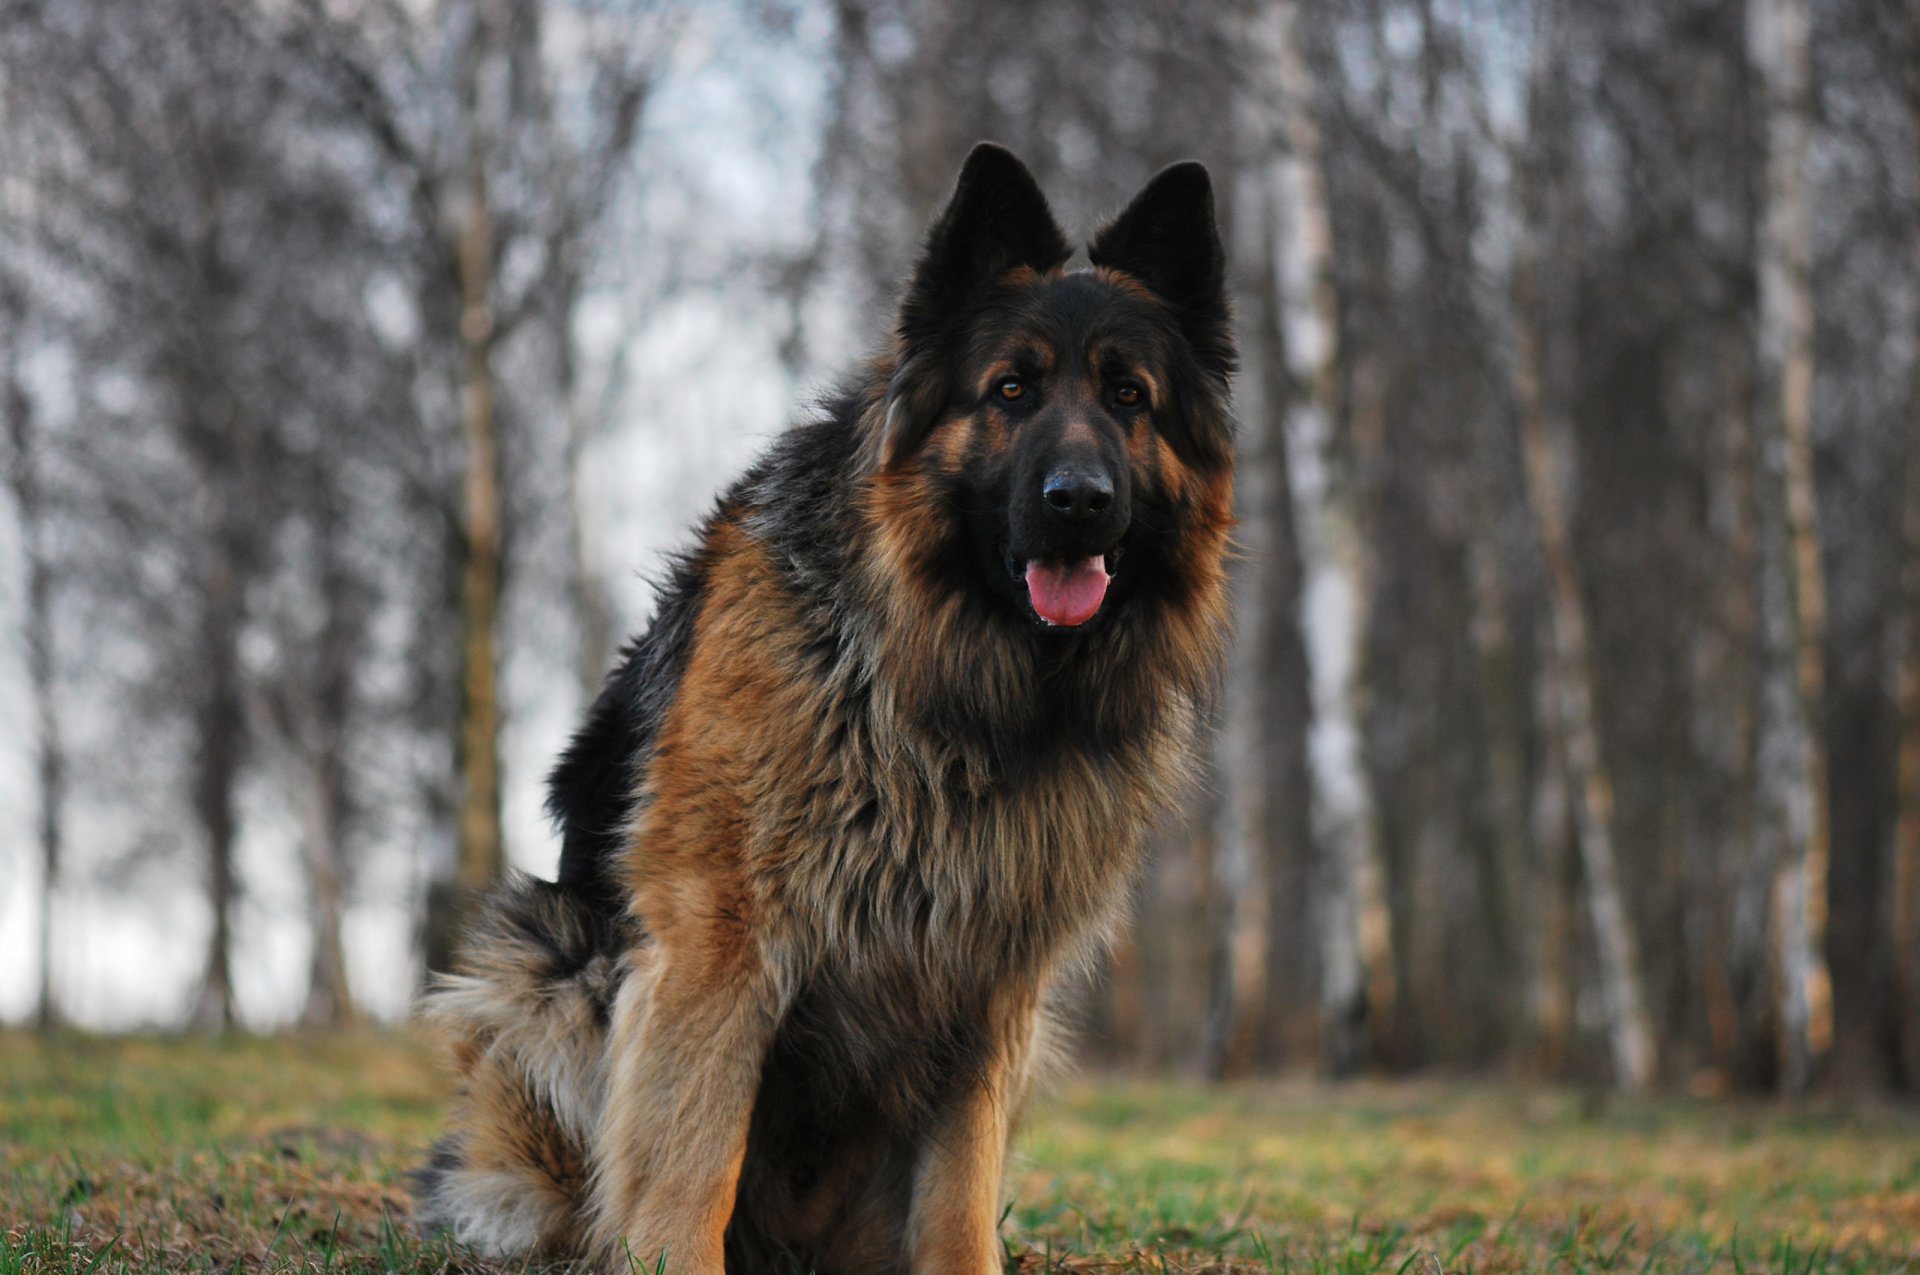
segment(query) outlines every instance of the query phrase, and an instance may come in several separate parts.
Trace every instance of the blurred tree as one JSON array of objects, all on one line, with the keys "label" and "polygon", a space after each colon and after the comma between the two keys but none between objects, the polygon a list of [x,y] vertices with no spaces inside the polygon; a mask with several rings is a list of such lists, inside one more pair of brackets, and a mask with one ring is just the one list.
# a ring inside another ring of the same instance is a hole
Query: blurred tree
[{"label": "blurred tree", "polygon": [[[506,861],[500,824],[498,632],[502,526],[500,448],[496,417],[494,374],[496,252],[489,167],[495,134],[504,126],[505,101],[496,81],[483,93],[483,77],[497,77],[514,64],[503,48],[504,7],[481,0],[468,7],[469,30],[458,89],[465,154],[455,161],[464,187],[456,217],[454,265],[459,299],[460,392],[465,466],[461,509],[462,563],[459,612],[461,623],[461,713],[459,733],[458,886],[463,899],[455,904],[456,914],[501,877]],[[428,934],[442,931],[429,916]]]},{"label": "blurred tree", "polygon": [[1907,471],[1905,513],[1902,528],[1905,558],[1900,627],[1896,628],[1895,679],[1899,729],[1897,751],[1892,886],[1894,1023],[1900,1044],[1904,1078],[1909,1086],[1920,1086],[1920,386],[1916,384]]},{"label": "blurred tree", "polygon": [[55,568],[51,554],[44,432],[24,382],[23,363],[29,342],[25,285],[10,273],[0,269],[0,412],[4,417],[8,449],[6,479],[19,521],[24,572],[24,637],[26,669],[33,700],[33,745],[40,873],[38,907],[38,986],[33,1020],[40,1031],[50,1031],[60,1020],[54,973],[55,902],[60,888],[66,780],[66,761],[57,690],[55,615]]},{"label": "blurred tree", "polygon": [[[1246,1074],[1253,1066],[1269,1002],[1267,983],[1273,954],[1275,844],[1283,834],[1275,818],[1275,751],[1285,745],[1268,718],[1281,634],[1277,629],[1297,605],[1297,577],[1287,572],[1285,558],[1294,551],[1283,423],[1290,388],[1272,281],[1276,148],[1266,115],[1243,99],[1235,114],[1240,154],[1226,191],[1234,238],[1229,250],[1241,263],[1237,285],[1243,338],[1235,409],[1241,426],[1236,475],[1235,645],[1224,689],[1214,765],[1219,787],[1208,844],[1212,899],[1220,947],[1202,1065],[1207,1075],[1223,1078]],[[1249,22],[1248,56],[1267,56]]]},{"label": "blurred tree", "polygon": [[[570,434],[563,457],[569,502],[576,501],[581,427],[574,413],[573,319],[603,214],[636,135],[647,93],[674,32],[671,7],[642,0],[601,10],[553,13],[535,0],[449,0],[415,11],[373,1],[344,7],[306,0],[288,34],[291,47],[317,64],[398,178],[408,202],[400,225],[429,374],[447,378],[422,390],[430,435],[422,488],[445,519],[459,587],[446,594],[459,635],[452,709],[456,778],[451,796],[456,851],[451,872],[435,867],[422,931],[428,968],[446,968],[467,903],[501,875],[507,861],[500,820],[500,639],[503,574],[509,559],[509,477],[524,485],[528,472],[503,460],[524,445],[507,434],[498,369],[543,321],[555,328],[543,345],[550,363],[527,380],[554,381]],[[583,660],[604,660],[606,619],[586,567],[576,557],[574,596],[585,603]],[[422,700],[431,713],[449,701],[431,693]],[[565,24],[564,40],[549,37],[552,24]],[[582,551],[589,543],[577,530],[571,542]]]},{"label": "blurred tree", "polygon": [[[1916,345],[1909,371],[1903,516],[1901,522],[1901,586],[1893,648],[1894,678],[1898,722],[1894,795],[1895,809],[1892,860],[1892,1003],[1890,1007],[1902,1079],[1909,1088],[1920,1089],[1920,342]],[[1912,155],[1920,173],[1920,6],[1909,5],[1893,39],[1904,54],[1902,84]],[[1905,229],[1910,268],[1920,277],[1920,219],[1917,215]]]},{"label": "blurred tree", "polygon": [[[370,671],[355,660],[363,644],[342,644],[341,574],[335,561],[290,552],[316,524],[328,542],[328,515],[313,521],[312,493],[348,482],[349,468],[396,430],[387,354],[376,346],[364,310],[374,246],[338,165],[352,161],[318,135],[326,107],[246,10],[203,0],[163,0],[122,23],[110,6],[71,0],[12,27],[8,79],[31,103],[40,161],[33,170],[35,249],[47,259],[45,287],[63,289],[63,337],[82,355],[90,411],[83,512],[99,533],[75,581],[121,615],[153,657],[137,670],[139,701],[187,727],[185,802],[201,838],[212,924],[195,1021],[225,1027],[235,1020],[233,971],[243,788],[260,777],[261,745],[302,706],[316,729],[280,732],[303,760],[292,801],[317,813],[303,824],[314,920],[313,1013],[331,1022],[351,1015],[340,945],[343,839],[352,799],[347,718]],[[274,619],[318,597],[329,618],[315,633]],[[306,642],[328,649],[329,678],[310,679]],[[368,520],[405,545],[409,528]]]},{"label": "blurred tree", "polygon": [[367,745],[370,704],[362,670],[373,657],[371,629],[376,616],[376,577],[356,559],[354,537],[346,524],[355,499],[348,489],[355,466],[325,441],[292,439],[284,461],[300,528],[297,545],[305,579],[286,582],[292,595],[283,605],[267,607],[262,624],[273,636],[277,659],[256,681],[253,697],[257,735],[276,744],[289,772],[287,783],[302,844],[313,939],[301,1023],[310,1026],[346,1026],[360,1018],[347,976],[343,927],[353,844],[365,819],[356,752]]},{"label": "blurred tree", "polygon": [[1574,792],[1575,820],[1591,923],[1596,936],[1615,1083],[1630,1091],[1644,1090],[1653,1081],[1657,1059],[1646,1003],[1638,941],[1620,882],[1621,867],[1615,840],[1614,784],[1596,723],[1595,680],[1585,603],[1572,550],[1566,506],[1566,427],[1556,423],[1548,372],[1549,322],[1540,274],[1558,151],[1565,147],[1564,81],[1550,34],[1539,50],[1530,83],[1527,151],[1518,158],[1520,221],[1516,234],[1514,292],[1515,399],[1526,465],[1527,492],[1550,582],[1549,605],[1554,654],[1547,667],[1547,693]]},{"label": "blurred tree", "polygon": [[1814,297],[1812,283],[1811,206],[1806,173],[1810,130],[1810,15],[1804,0],[1755,0],[1750,12],[1753,52],[1766,102],[1766,193],[1759,250],[1760,364],[1768,402],[1762,528],[1767,587],[1761,593],[1767,653],[1762,705],[1761,784],[1768,806],[1768,836],[1778,838],[1774,895],[1779,961],[1782,1084],[1792,1093],[1808,1089],[1833,1043],[1832,1003],[1825,946],[1831,824],[1825,735],[1826,592],[1820,551],[1812,450]]},{"label": "blurred tree", "polygon": [[[137,22],[114,23],[100,6],[73,4],[48,13],[15,48],[32,50],[10,68],[33,103],[32,117],[57,137],[40,190],[61,209],[43,219],[49,247],[83,285],[113,297],[113,306],[88,316],[120,339],[120,371],[138,378],[153,396],[147,419],[162,429],[194,498],[188,508],[154,509],[130,466],[110,480],[131,517],[125,533],[148,541],[164,526],[181,588],[171,604],[156,608],[148,638],[158,648],[174,647],[175,702],[192,729],[190,808],[201,834],[213,922],[196,1021],[221,1027],[233,1023],[232,919],[236,896],[237,793],[248,759],[240,649],[250,590],[264,568],[276,514],[267,476],[267,424],[248,397],[255,385],[233,346],[254,278],[244,257],[267,209],[235,188],[243,171],[265,162],[258,122],[271,117],[272,75],[249,61],[246,37],[231,16],[206,5],[183,2],[144,7]],[[192,34],[197,56],[149,58],[150,23]]]},{"label": "blurred tree", "polygon": [[1316,832],[1326,851],[1319,873],[1322,1062],[1332,1075],[1346,1075],[1362,1066],[1369,1051],[1383,1057],[1398,998],[1393,937],[1371,772],[1362,734],[1368,713],[1370,616],[1377,579],[1374,556],[1376,525],[1367,515],[1378,494],[1382,417],[1371,409],[1349,410],[1340,393],[1356,374],[1348,350],[1334,264],[1333,215],[1326,182],[1316,83],[1299,9],[1289,0],[1270,9],[1271,101],[1288,141],[1287,196],[1293,215],[1274,277],[1289,288],[1285,307],[1295,385],[1286,431],[1311,551],[1304,593],[1320,614],[1307,623],[1313,690]]}]

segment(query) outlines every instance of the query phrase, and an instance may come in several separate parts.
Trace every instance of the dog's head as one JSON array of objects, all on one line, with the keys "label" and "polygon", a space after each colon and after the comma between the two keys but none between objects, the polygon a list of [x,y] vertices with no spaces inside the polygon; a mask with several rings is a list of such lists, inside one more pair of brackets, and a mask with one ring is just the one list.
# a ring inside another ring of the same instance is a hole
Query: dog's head
[{"label": "dog's head", "polygon": [[1175,164],[1159,173],[1089,244],[1090,270],[1065,271],[1072,250],[1028,170],[1008,150],[983,143],[968,156],[951,200],[935,222],[902,303],[877,459],[881,479],[905,480],[940,516],[922,566],[948,576],[948,587],[987,594],[1006,620],[1056,635],[1097,632],[1144,597],[1196,587],[1184,524],[1205,504],[1210,518],[1230,482],[1232,435],[1226,389],[1234,358],[1220,242],[1208,174],[1198,163]]}]

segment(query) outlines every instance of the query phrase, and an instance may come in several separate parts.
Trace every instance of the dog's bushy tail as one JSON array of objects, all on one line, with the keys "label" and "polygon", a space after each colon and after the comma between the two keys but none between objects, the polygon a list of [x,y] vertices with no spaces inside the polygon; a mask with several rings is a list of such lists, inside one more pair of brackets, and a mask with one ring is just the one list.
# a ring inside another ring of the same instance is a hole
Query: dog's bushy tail
[{"label": "dog's bushy tail", "polygon": [[637,931],[625,915],[563,887],[515,874],[475,910],[454,972],[437,977],[422,1003],[421,1017],[448,1042],[459,1082],[448,1132],[413,1179],[419,1225],[448,1231],[460,1242],[492,1254],[563,1254],[578,1247],[588,1184],[588,1147],[604,1101],[606,1027]]}]

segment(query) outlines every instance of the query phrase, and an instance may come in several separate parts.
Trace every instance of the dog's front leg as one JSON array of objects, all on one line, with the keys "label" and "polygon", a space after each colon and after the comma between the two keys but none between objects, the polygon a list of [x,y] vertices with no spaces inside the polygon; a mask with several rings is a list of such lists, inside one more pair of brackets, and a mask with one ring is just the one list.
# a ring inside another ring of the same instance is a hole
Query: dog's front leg
[{"label": "dog's front leg", "polygon": [[602,1272],[654,1271],[662,1258],[671,1275],[722,1275],[724,1233],[732,1212],[762,1063],[783,1007],[765,963],[748,947],[663,936],[636,954],[634,971],[617,999],[609,1036],[609,1084],[595,1152],[594,1248]]},{"label": "dog's front leg", "polygon": [[992,1015],[993,1046],[982,1072],[958,1095],[919,1152],[909,1223],[909,1262],[912,1275],[998,1275],[1005,1263],[997,1231],[1005,1164],[1014,1119],[1028,1084],[1039,1013],[1039,995],[1029,988],[1004,996]]}]

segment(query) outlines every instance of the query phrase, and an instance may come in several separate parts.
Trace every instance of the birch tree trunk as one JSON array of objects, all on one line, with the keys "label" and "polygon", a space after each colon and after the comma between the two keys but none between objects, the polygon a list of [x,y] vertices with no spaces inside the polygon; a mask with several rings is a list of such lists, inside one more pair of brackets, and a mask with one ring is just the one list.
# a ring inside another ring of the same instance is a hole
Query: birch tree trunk
[{"label": "birch tree trunk", "polygon": [[1322,1062],[1328,1073],[1345,1076],[1365,1064],[1370,1045],[1377,1054],[1393,1017],[1396,993],[1391,922],[1376,835],[1374,802],[1363,750],[1365,695],[1364,659],[1372,578],[1367,525],[1362,513],[1377,438],[1356,438],[1344,473],[1332,466],[1343,355],[1332,263],[1331,223],[1311,68],[1301,46],[1300,9],[1292,0],[1279,0],[1252,19],[1248,48],[1271,77],[1289,148],[1281,167],[1281,205],[1294,211],[1286,233],[1277,236],[1289,367],[1298,391],[1288,397],[1285,434],[1289,468],[1297,483],[1306,574],[1302,611],[1311,667],[1314,726],[1311,742],[1316,802],[1316,836],[1327,853],[1320,872]]},{"label": "birch tree trunk", "polygon": [[[570,592],[574,608],[577,639],[576,674],[585,702],[591,702],[611,667],[616,638],[612,604],[606,587],[603,557],[596,530],[600,525],[597,481],[587,461],[595,420],[577,392],[570,394],[565,455],[571,558]],[[574,358],[570,352],[562,355],[568,370],[563,382],[572,385]]]},{"label": "birch tree trunk", "polygon": [[459,300],[459,390],[462,424],[462,504],[458,523],[460,667],[454,868],[452,878],[431,880],[427,887],[421,945],[427,970],[446,970],[452,961],[469,907],[504,873],[499,737],[501,725],[498,645],[499,599],[502,561],[501,478],[492,359],[497,332],[494,289],[495,245],[489,173],[500,85],[491,81],[499,59],[500,18],[490,0],[476,0],[461,93],[466,152],[458,174],[458,223],[452,263]]},{"label": "birch tree trunk", "polygon": [[61,867],[66,766],[57,702],[55,648],[53,628],[53,568],[49,557],[38,425],[20,376],[20,351],[24,340],[19,307],[9,302],[0,318],[0,349],[7,351],[0,396],[11,454],[8,476],[20,523],[26,598],[23,620],[27,671],[33,698],[34,743],[38,814],[37,835],[41,870],[38,903],[38,986],[34,1020],[38,1031],[50,1031],[59,1021],[54,972],[55,906]]},{"label": "birch tree trunk", "polygon": [[1755,650],[1758,547],[1756,542],[1753,355],[1744,325],[1728,341],[1725,410],[1715,427],[1713,460],[1708,473],[1708,521],[1719,549],[1705,584],[1712,614],[1700,625],[1692,645],[1693,676],[1707,708],[1694,714],[1694,750],[1705,791],[1694,794],[1694,827],[1689,830],[1699,861],[1690,888],[1688,925],[1698,967],[1695,980],[1703,1001],[1709,1043],[1716,1065],[1737,1082],[1753,1082],[1753,1059],[1769,1037],[1766,877],[1752,862],[1755,844],[1754,771],[1757,735]]},{"label": "birch tree trunk", "polygon": [[342,1028],[359,1020],[346,972],[343,936],[344,901],[342,804],[344,781],[334,757],[317,758],[309,784],[306,818],[313,939],[307,996],[300,1020],[308,1027]]},{"label": "birch tree trunk", "polygon": [[1920,1088],[1920,378],[1917,374],[1909,420],[1909,450],[1904,513],[1901,614],[1896,633],[1898,739],[1896,773],[1896,809],[1893,857],[1893,899],[1894,1017],[1904,1075],[1908,1088]]},{"label": "birch tree trunk", "polygon": [[[1282,351],[1263,339],[1270,324],[1252,324],[1261,334],[1243,344],[1237,403],[1242,442],[1236,471],[1237,543],[1241,557],[1236,565],[1235,640],[1225,689],[1223,722],[1216,738],[1216,771],[1220,792],[1214,813],[1211,896],[1219,951],[1215,955],[1216,979],[1205,1042],[1204,1071],[1215,1079],[1242,1075],[1250,1069],[1266,997],[1271,948],[1271,838],[1266,680],[1270,669],[1269,594],[1274,586],[1274,472],[1282,446],[1275,380]],[[1236,255],[1243,261],[1260,261],[1271,224],[1268,189],[1271,173],[1270,148],[1249,137],[1250,160],[1233,185]],[[1242,298],[1246,313],[1262,313],[1272,287],[1256,273],[1251,295]]]},{"label": "birch tree trunk", "polygon": [[1548,670],[1548,699],[1555,705],[1568,771],[1575,789],[1574,813],[1589,912],[1598,944],[1610,1046],[1617,1084],[1629,1091],[1641,1091],[1652,1081],[1656,1059],[1643,988],[1637,946],[1622,894],[1612,833],[1613,811],[1612,783],[1601,751],[1594,716],[1586,620],[1556,484],[1552,442],[1539,400],[1536,338],[1521,337],[1521,363],[1534,365],[1522,375],[1521,409],[1530,505],[1534,509],[1548,570],[1553,651]]},{"label": "birch tree trunk", "polygon": [[1760,772],[1763,806],[1771,807],[1780,838],[1774,889],[1783,1088],[1805,1092],[1826,1059],[1832,1040],[1831,991],[1825,953],[1830,828],[1824,722],[1825,601],[1812,463],[1813,314],[1810,199],[1805,179],[1811,125],[1809,15],[1805,0],[1755,0],[1749,12],[1751,46],[1766,98],[1766,192],[1760,242],[1760,361],[1769,399],[1764,497],[1767,659]]},{"label": "birch tree trunk", "polygon": [[[208,900],[212,916],[205,971],[193,1019],[202,1029],[227,1030],[236,1022],[232,975],[233,915],[237,892],[235,857],[238,828],[235,798],[244,749],[245,725],[239,669],[243,585],[228,512],[219,521],[206,552],[211,559],[203,570],[200,633],[206,680],[195,715],[195,756],[192,786],[194,810],[206,848]],[[233,492],[219,490],[232,479],[215,477],[213,499],[222,504],[231,504]]]},{"label": "birch tree trunk", "polygon": [[[268,485],[264,439],[248,404],[239,401],[227,369],[176,353],[176,390],[190,419],[183,431],[208,510],[197,568],[199,663],[203,680],[196,702],[192,802],[208,854],[208,899],[213,920],[204,979],[193,1020],[204,1029],[230,1030],[236,1021],[232,963],[234,945],[233,916],[238,900],[237,852],[239,788],[252,739],[247,724],[241,642],[248,614],[248,595],[268,539],[262,511]],[[197,320],[216,335],[229,314],[232,273],[223,253],[222,190],[204,156],[198,173],[203,221],[195,251]]]},{"label": "birch tree trunk", "polygon": [[1481,437],[1475,444],[1478,480],[1473,497],[1467,549],[1469,625],[1476,665],[1478,698],[1483,712],[1489,812],[1493,831],[1491,888],[1496,892],[1501,933],[1491,937],[1506,957],[1519,964],[1511,979],[1518,1003],[1508,1008],[1508,1016],[1519,1021],[1503,1023],[1511,1039],[1524,1039],[1537,1046],[1543,1029],[1535,1010],[1544,1002],[1535,992],[1540,974],[1536,959],[1541,951],[1534,932],[1545,918],[1531,907],[1530,878],[1537,868],[1528,807],[1524,723],[1524,681],[1519,674],[1509,620],[1509,594],[1500,555],[1500,533],[1490,475],[1495,471],[1492,441]]},{"label": "birch tree trunk", "polygon": [[1528,1016],[1535,1035],[1530,1059],[1538,1075],[1557,1077],[1567,1063],[1573,1043],[1574,1013],[1574,898],[1567,771],[1557,706],[1544,693],[1534,700],[1543,753],[1528,812],[1532,840],[1539,850],[1527,880],[1527,897],[1533,920],[1528,933],[1532,977],[1528,986]]},{"label": "birch tree trunk", "polygon": [[[618,410],[620,395],[626,385],[628,344],[623,335],[639,325],[641,305],[633,304],[631,317],[624,316],[614,346],[594,385],[589,387],[572,321],[584,291],[591,246],[591,232],[599,202],[564,219],[548,239],[554,259],[551,305],[558,391],[567,411],[563,461],[571,556],[569,592],[574,612],[576,640],[575,674],[584,702],[591,702],[608,674],[619,635],[605,572],[605,557],[598,533],[601,526],[601,490],[591,456],[594,438]],[[629,131],[626,140],[595,161],[610,170],[632,139]],[[577,188],[582,182],[577,161],[567,170]]]},{"label": "birch tree trunk", "polygon": [[492,360],[494,239],[488,175],[491,103],[483,89],[499,34],[484,2],[478,6],[466,99],[467,153],[464,215],[456,251],[460,295],[461,391],[464,453],[463,566],[461,595],[462,679],[457,874],[459,912],[501,877],[505,862],[502,836],[499,752],[500,712],[497,642],[501,559],[501,485]]},{"label": "birch tree trunk", "polygon": [[[1920,348],[1916,348],[1909,391],[1906,490],[1902,524],[1902,581],[1899,622],[1895,626],[1896,707],[1898,727],[1896,763],[1896,805],[1892,867],[1893,1018],[1903,1079],[1910,1090],[1920,1088]],[[1909,128],[1920,129],[1920,5],[1909,5],[1905,87]],[[1920,270],[1920,223],[1915,223],[1912,250],[1916,268]]]},{"label": "birch tree trunk", "polygon": [[[1533,512],[1547,575],[1552,650],[1547,666],[1547,700],[1553,707],[1573,797],[1574,821],[1590,919],[1595,932],[1615,1084],[1629,1092],[1644,1090],[1653,1079],[1657,1060],[1647,1009],[1639,950],[1619,880],[1618,859],[1613,840],[1613,786],[1596,727],[1586,611],[1574,560],[1562,483],[1565,464],[1557,449],[1565,446],[1565,427],[1551,419],[1546,386],[1545,326],[1539,279],[1544,222],[1544,183],[1537,156],[1523,156],[1519,165],[1522,215],[1515,258],[1514,377],[1529,505]],[[1539,92],[1531,105],[1535,133],[1544,128]]]},{"label": "birch tree trunk", "polygon": [[351,728],[354,670],[360,656],[356,630],[361,626],[340,542],[338,497],[330,490],[321,494],[314,519],[323,615],[318,641],[318,662],[310,685],[293,692],[299,702],[293,732],[305,761],[305,831],[313,939],[307,997],[300,1019],[308,1026],[341,1028],[359,1020],[347,975],[343,932],[351,774],[347,754]]},{"label": "birch tree trunk", "polygon": [[[1710,906],[1724,918],[1724,998],[1709,972],[1707,1013],[1716,1048],[1724,1041],[1732,1084],[1756,1090],[1778,1081],[1779,1033],[1773,893],[1779,854],[1778,822],[1770,806],[1763,750],[1768,743],[1767,690],[1781,679],[1769,676],[1769,630],[1783,609],[1768,599],[1775,574],[1766,568],[1780,556],[1770,547],[1768,517],[1776,505],[1764,498],[1764,368],[1747,319],[1725,356],[1727,412],[1709,494],[1724,555],[1715,601],[1720,622],[1703,626],[1707,636],[1717,627],[1723,639],[1699,653],[1701,673],[1718,704],[1705,728],[1704,751],[1728,784],[1727,815],[1717,832],[1723,843],[1724,896]],[[1743,97],[1742,120],[1757,106],[1750,87]]]},{"label": "birch tree trunk", "polygon": [[[1506,521],[1513,502],[1507,451],[1509,437],[1497,413],[1481,409],[1468,425],[1468,507],[1464,525],[1467,629],[1475,664],[1475,692],[1483,721],[1478,743],[1486,763],[1486,805],[1492,836],[1486,851],[1489,940],[1501,978],[1500,1028],[1506,1040],[1541,1055],[1548,1028],[1543,1015],[1550,1001],[1542,986],[1546,945],[1542,932],[1551,910],[1534,907],[1547,847],[1535,839],[1528,787],[1527,729],[1533,708],[1530,683],[1521,670],[1514,634],[1506,549],[1511,531]],[[1470,166],[1476,139],[1449,122],[1441,103],[1447,60],[1432,5],[1421,5],[1424,127],[1419,138],[1423,160],[1456,172]]]},{"label": "birch tree trunk", "polygon": [[[199,432],[211,445],[197,457],[202,487],[212,508],[198,583],[200,656],[204,679],[194,714],[193,807],[206,848],[208,901],[213,918],[204,977],[193,1019],[200,1028],[225,1031],[235,1026],[236,1014],[232,975],[233,915],[237,902],[238,790],[248,745],[240,646],[257,530],[248,508],[263,479],[257,463],[257,441],[234,405],[228,404],[224,422],[205,424]],[[192,399],[217,412],[219,397],[207,392]]]}]

